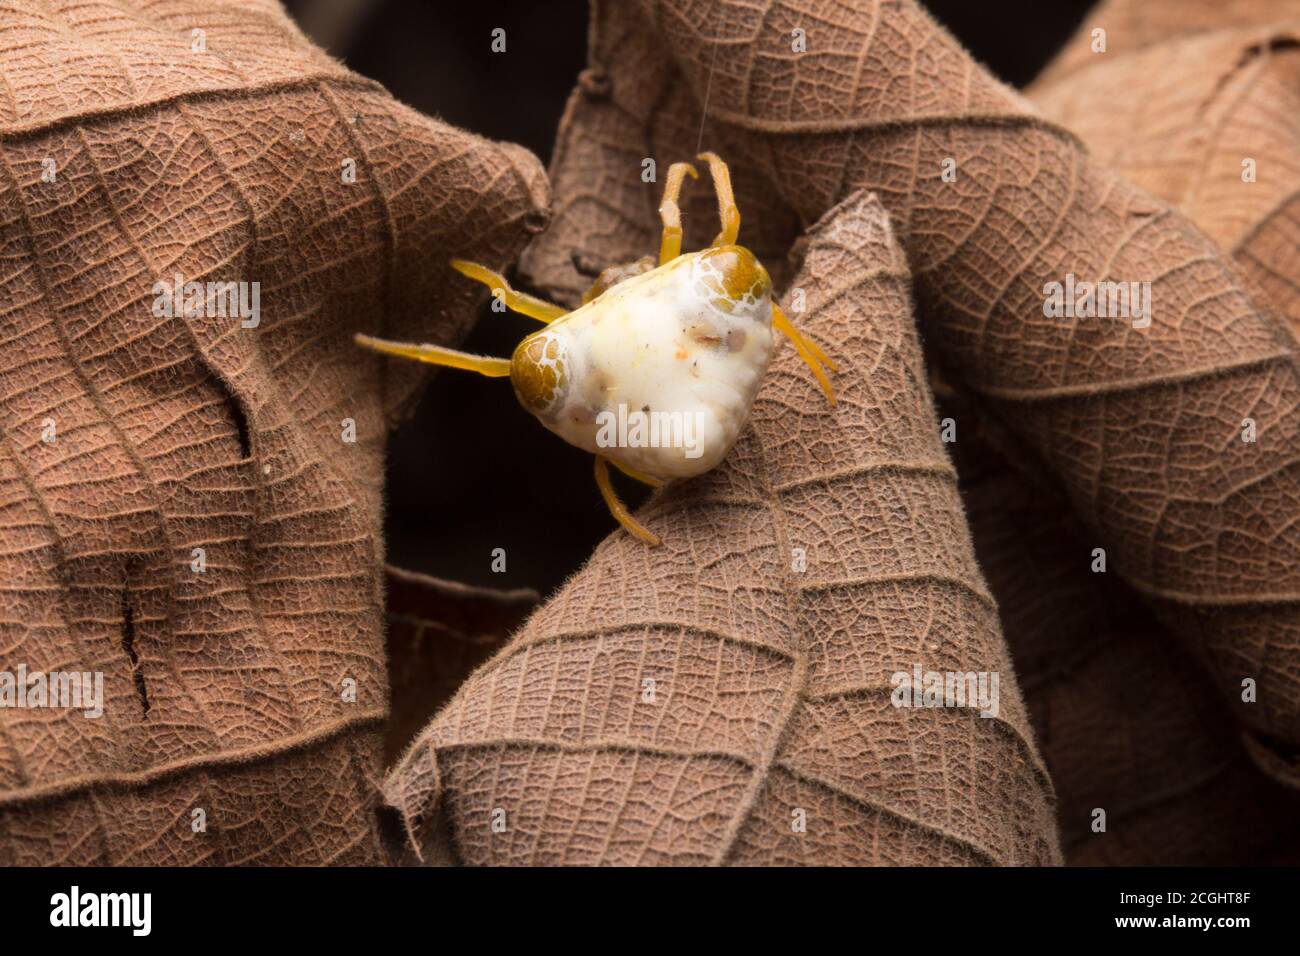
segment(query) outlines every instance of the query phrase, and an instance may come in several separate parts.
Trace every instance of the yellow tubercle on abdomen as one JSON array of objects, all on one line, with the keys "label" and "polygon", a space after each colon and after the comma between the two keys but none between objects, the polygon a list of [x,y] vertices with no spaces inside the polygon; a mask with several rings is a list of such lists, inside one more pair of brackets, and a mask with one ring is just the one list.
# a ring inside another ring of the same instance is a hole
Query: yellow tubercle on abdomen
[{"label": "yellow tubercle on abdomen", "polygon": [[511,380],[520,403],[527,409],[540,417],[548,414],[559,405],[568,386],[568,360],[565,335],[559,330],[551,326],[524,339],[515,350],[511,362]]}]

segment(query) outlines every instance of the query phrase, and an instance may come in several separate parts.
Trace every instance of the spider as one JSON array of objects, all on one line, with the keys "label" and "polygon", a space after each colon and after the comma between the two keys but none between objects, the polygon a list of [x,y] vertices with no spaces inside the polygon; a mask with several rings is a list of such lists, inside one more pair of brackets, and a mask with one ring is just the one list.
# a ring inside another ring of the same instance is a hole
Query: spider
[{"label": "spider", "polygon": [[573,312],[511,288],[503,276],[479,264],[453,259],[450,264],[457,272],[489,286],[506,307],[544,323],[546,327],[522,339],[510,359],[472,354],[434,345],[391,342],[358,333],[356,343],[378,352],[495,377],[510,377],[519,402],[550,430],[577,447],[593,453],[596,485],[614,518],[630,533],[653,547],[662,540],[634,519],[611,485],[608,464],[650,486],[705,473],[721,462],[742,431],[774,349],[773,329],[785,335],[814,374],[832,407],[835,395],[823,365],[836,372],[836,366],[815,343],[798,331],[773,299],[771,277],[752,252],[737,243],[740,221],[727,166],[715,153],[704,152],[696,158],[709,164],[723,229],[707,249],[682,254],[681,214],[678,199],[685,177],[700,178],[691,163],[674,163],[669,170],[659,211],[663,227],[657,265],[651,256],[603,270]]}]

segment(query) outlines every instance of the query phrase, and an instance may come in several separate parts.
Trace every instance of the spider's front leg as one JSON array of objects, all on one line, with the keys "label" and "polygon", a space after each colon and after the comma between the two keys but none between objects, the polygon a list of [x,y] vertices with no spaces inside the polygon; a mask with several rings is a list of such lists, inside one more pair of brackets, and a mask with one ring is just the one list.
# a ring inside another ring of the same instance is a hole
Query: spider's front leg
[{"label": "spider's front leg", "polygon": [[681,224],[681,212],[678,202],[685,175],[689,174],[693,179],[698,179],[698,174],[692,165],[683,162],[671,164],[666,180],[663,197],[659,209],[662,225],[661,247],[658,264],[662,265],[678,257],[681,251],[683,231]]},{"label": "spider's front leg", "polygon": [[741,218],[738,207],[735,202],[728,165],[718,156],[710,151],[699,154],[697,158],[708,163],[717,199],[722,229],[711,245],[715,247],[736,244],[738,237]]},{"label": "spider's front leg", "polygon": [[513,289],[502,275],[481,265],[463,260],[453,259],[449,262],[452,268],[469,278],[487,285],[495,295],[500,297],[506,307],[514,311],[548,324],[566,315],[568,310],[531,295]]}]

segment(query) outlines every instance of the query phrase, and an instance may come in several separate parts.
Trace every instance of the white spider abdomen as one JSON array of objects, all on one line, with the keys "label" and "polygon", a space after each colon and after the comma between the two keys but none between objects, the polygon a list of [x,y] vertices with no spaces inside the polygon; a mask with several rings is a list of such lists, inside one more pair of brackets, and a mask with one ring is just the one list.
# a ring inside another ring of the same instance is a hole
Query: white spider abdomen
[{"label": "white spider abdomen", "polygon": [[739,246],[724,246],[683,255],[647,273],[620,282],[595,299],[520,343],[512,363],[512,377],[519,399],[549,429],[576,446],[653,477],[665,479],[703,474],[721,462],[748,420],[751,405],[768,366],[773,346],[770,278],[750,252]]}]

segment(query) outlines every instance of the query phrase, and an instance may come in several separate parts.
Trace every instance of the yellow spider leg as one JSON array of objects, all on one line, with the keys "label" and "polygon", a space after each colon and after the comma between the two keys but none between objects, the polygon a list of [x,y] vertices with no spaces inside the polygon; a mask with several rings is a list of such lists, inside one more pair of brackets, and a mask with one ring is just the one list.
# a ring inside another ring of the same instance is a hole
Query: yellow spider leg
[{"label": "yellow spider leg", "polygon": [[478,264],[452,258],[450,264],[454,269],[467,277],[483,283],[493,290],[494,295],[499,294],[507,308],[548,324],[567,314],[565,309],[528,294],[513,290],[502,275]]},{"label": "yellow spider leg", "polygon": [[388,341],[357,333],[353,340],[360,346],[385,354],[412,359],[422,362],[476,372],[488,377],[509,377],[511,369],[511,361],[507,359],[478,355],[427,344],[413,344]]},{"label": "yellow spider leg", "polygon": [[740,213],[734,199],[729,170],[725,162],[713,152],[705,152],[698,155],[697,159],[708,162],[718,202],[722,230],[711,245],[718,246],[736,244],[740,226]]},{"label": "yellow spider leg", "polygon": [[835,362],[830,359],[815,342],[815,341],[800,331],[796,329],[804,343],[820,362],[831,369],[831,371],[838,372],[838,367]]},{"label": "yellow spider leg", "polygon": [[836,400],[832,386],[825,372],[813,354],[806,345],[803,338],[774,303],[773,308],[773,326],[789,338],[801,357],[812,371],[817,379],[831,406],[836,406]]},{"label": "yellow spider leg", "polygon": [[773,300],[774,315],[780,313],[781,317],[820,363],[829,367],[831,371],[838,372],[838,367],[834,361],[830,359],[814,341],[795,327],[780,309],[778,304]]},{"label": "yellow spider leg", "polygon": [[666,483],[659,479],[635,470],[616,461],[610,461],[619,470],[626,475],[638,481],[651,487],[658,488],[662,487]]},{"label": "yellow spider leg", "polygon": [[692,165],[684,163],[673,163],[669,170],[659,211],[663,226],[659,259],[659,264],[662,265],[680,256],[682,240],[681,212],[677,201],[686,173],[694,179],[698,179],[698,173]]},{"label": "yellow spider leg", "polygon": [[616,493],[611,484],[606,459],[598,454],[594,460],[594,469],[597,485],[606,504],[614,518],[631,534],[650,545],[656,547],[662,544],[661,539],[645,528],[634,519]]}]

